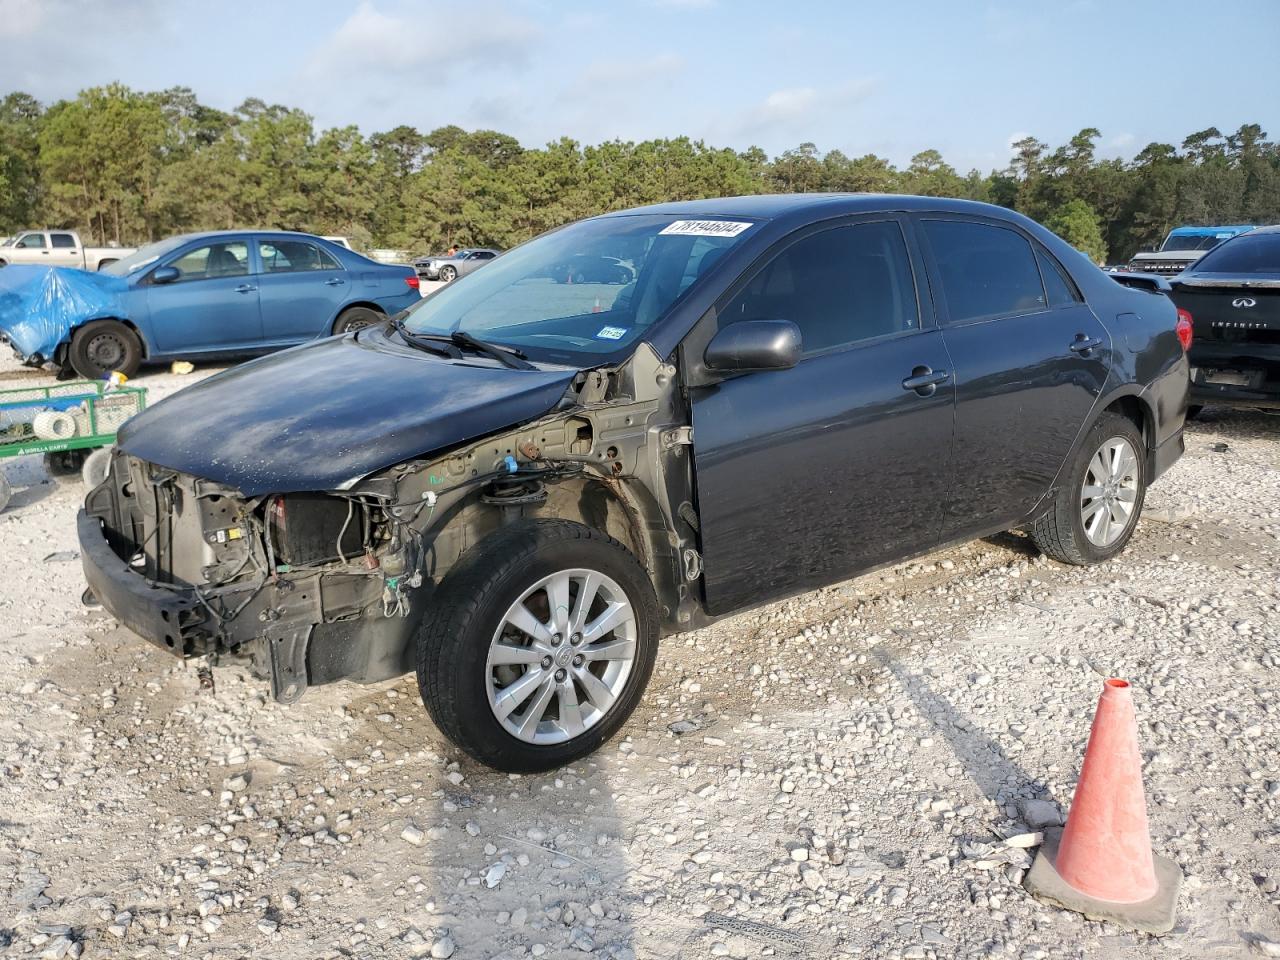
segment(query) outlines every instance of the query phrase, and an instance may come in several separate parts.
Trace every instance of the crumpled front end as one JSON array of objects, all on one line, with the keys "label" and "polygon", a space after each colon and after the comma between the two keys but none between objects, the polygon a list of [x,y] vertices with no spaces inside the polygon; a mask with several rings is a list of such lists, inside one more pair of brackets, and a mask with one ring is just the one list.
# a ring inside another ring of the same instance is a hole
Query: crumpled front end
[{"label": "crumpled front end", "polygon": [[0,270],[0,336],[10,343],[18,357],[25,363],[39,363],[52,358],[58,346],[66,340],[75,327],[91,319],[126,316],[124,297],[128,291],[125,279],[68,268],[15,265]]},{"label": "crumpled front end", "polygon": [[[365,618],[366,612],[383,613],[388,553],[380,510],[358,499],[315,494],[247,498],[231,487],[164,468],[118,451],[106,481],[90,493],[78,518],[82,563],[90,591],[115,618],[148,641],[183,658],[248,658],[260,674],[271,677],[273,697],[286,702],[297,699],[309,684],[343,676],[378,678],[404,672],[400,657],[406,625],[402,616]],[[373,637],[352,647],[349,624],[354,622],[363,630],[383,631],[396,651],[394,664],[368,662],[383,646]],[[340,663],[328,655],[325,637],[342,635]],[[354,662],[352,649],[366,661]]]}]

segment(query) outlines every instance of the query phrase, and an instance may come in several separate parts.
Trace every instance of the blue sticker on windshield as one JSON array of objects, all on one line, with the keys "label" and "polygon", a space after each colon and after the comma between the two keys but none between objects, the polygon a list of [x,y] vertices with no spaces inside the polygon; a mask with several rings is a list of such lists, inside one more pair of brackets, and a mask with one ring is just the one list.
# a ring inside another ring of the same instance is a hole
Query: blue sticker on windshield
[{"label": "blue sticker on windshield", "polygon": [[604,326],[595,335],[597,339],[614,340],[620,340],[627,334],[627,328],[612,326]]}]

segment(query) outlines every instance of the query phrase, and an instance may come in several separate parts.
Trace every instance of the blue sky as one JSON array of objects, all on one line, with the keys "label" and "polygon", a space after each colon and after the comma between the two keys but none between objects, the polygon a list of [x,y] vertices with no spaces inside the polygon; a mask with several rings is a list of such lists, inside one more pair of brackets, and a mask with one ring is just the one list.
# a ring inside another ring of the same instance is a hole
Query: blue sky
[{"label": "blue sky", "polygon": [[1280,139],[1280,1],[1245,0],[1210,3],[1176,0],[1020,2],[756,2],[752,0],[526,0],[237,2],[170,0],[0,0],[0,91],[23,89],[47,102],[114,79],[145,90],[186,84],[210,105],[230,109],[250,95],[306,109],[321,126],[356,124],[366,133],[407,122],[425,130],[448,123],[504,130],[531,146],[565,134],[586,142],[684,134],[740,149],[756,143],[772,154],[807,140],[857,156],[872,151],[900,164],[931,146],[962,170],[1004,167],[1010,142],[1028,133],[1056,145],[1087,125],[1101,128],[1103,154],[1129,156],[1153,139],[1178,143],[1185,134],[1214,124],[1225,131],[1253,121]]}]

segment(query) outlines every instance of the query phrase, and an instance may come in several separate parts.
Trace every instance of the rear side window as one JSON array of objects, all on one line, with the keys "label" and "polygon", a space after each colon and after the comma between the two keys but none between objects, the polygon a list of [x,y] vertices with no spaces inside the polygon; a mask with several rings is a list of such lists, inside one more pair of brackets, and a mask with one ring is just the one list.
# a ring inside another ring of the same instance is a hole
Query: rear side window
[{"label": "rear side window", "polygon": [[262,258],[264,273],[275,273],[342,269],[334,257],[317,246],[303,241],[281,240],[259,241],[259,251]]},{"label": "rear side window", "polygon": [[859,341],[919,328],[919,315],[910,263],[901,229],[895,221],[847,225],[814,233],[792,244],[770,261],[718,314],[719,325],[747,320],[790,320],[799,326],[806,355]]},{"label": "rear side window", "polygon": [[1046,300],[1039,269],[1030,243],[1015,231],[983,223],[960,221],[925,220],[923,226],[939,270],[951,322],[956,323],[983,318],[1031,313],[1046,309]]},{"label": "rear side window", "polygon": [[54,249],[74,249],[76,246],[75,239],[71,234],[61,233],[55,233],[51,235],[51,244]]},{"label": "rear side window", "polygon": [[1080,301],[1074,285],[1054,258],[1037,246],[1036,255],[1050,306],[1054,307],[1072,305]]}]

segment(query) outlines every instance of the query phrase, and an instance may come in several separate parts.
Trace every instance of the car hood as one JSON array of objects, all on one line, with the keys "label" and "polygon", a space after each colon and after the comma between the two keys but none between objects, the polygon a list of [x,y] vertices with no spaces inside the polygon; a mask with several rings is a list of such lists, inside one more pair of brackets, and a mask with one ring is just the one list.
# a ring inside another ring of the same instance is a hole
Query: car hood
[{"label": "car hood", "polygon": [[372,472],[539,417],[556,406],[577,371],[560,367],[525,371],[499,366],[483,359],[456,361],[404,347],[378,327],[353,335],[331,338],[265,357],[195,384],[136,416],[119,433],[116,444],[127,453],[156,464],[236,487],[246,496],[339,489]]}]

